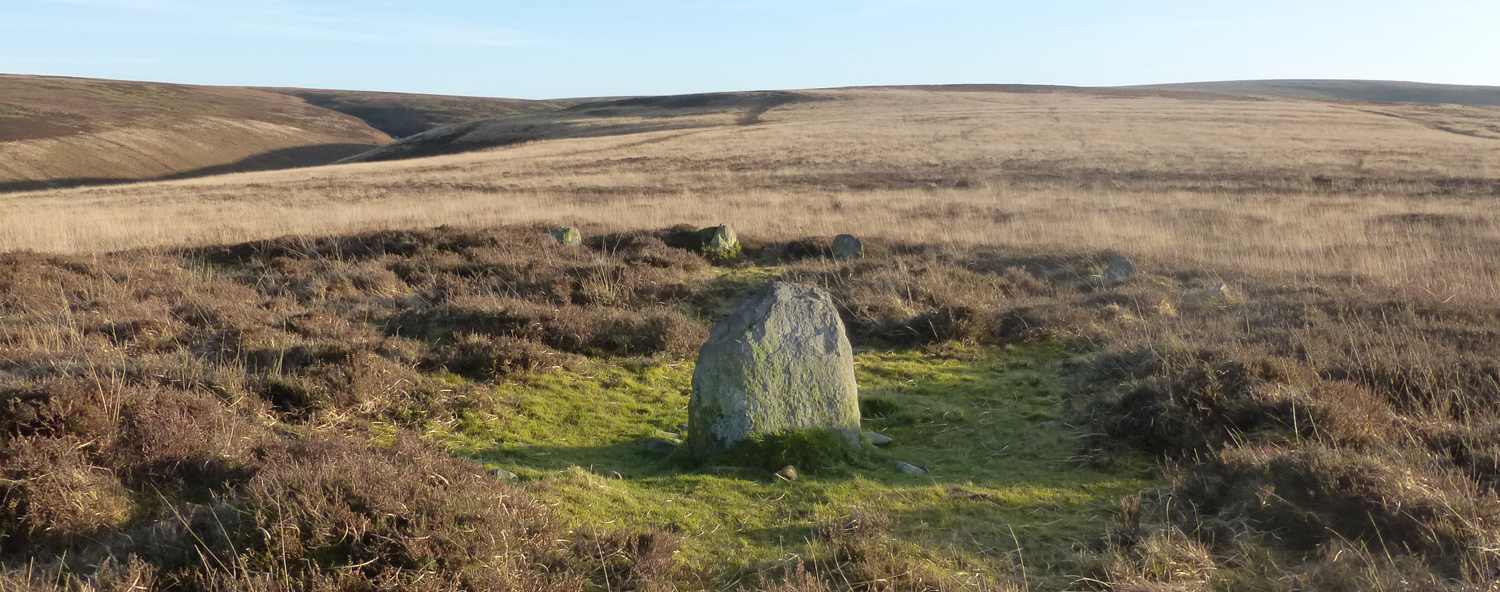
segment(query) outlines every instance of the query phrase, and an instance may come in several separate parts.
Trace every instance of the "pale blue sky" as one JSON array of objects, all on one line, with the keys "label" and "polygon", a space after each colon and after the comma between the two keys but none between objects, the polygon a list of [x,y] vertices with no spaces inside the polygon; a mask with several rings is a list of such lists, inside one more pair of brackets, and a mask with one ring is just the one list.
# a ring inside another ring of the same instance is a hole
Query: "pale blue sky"
[{"label": "pale blue sky", "polygon": [[205,84],[291,86],[539,98],[890,84],[999,83],[1106,85],[1269,78],[1353,78],[1500,85],[1500,0],[1440,0],[1424,2],[1318,0],[1196,1],[760,0],[697,2],[670,0],[558,0],[526,3],[492,0],[0,0],[0,72],[46,74]]}]

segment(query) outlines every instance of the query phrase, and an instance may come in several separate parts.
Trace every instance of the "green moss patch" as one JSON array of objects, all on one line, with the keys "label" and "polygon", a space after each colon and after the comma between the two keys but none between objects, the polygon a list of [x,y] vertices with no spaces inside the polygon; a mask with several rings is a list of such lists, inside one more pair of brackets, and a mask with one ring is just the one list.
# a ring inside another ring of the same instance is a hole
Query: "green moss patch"
[{"label": "green moss patch", "polygon": [[[895,440],[889,447],[862,450],[846,463],[788,481],[776,479],[763,467],[703,474],[678,454],[647,453],[645,440],[674,434],[685,421],[693,365],[597,360],[588,369],[521,378],[495,387],[488,410],[470,412],[456,425],[434,426],[430,434],[459,454],[520,475],[525,486],[575,529],[660,529],[682,537],[680,561],[725,585],[796,562],[844,561],[827,531],[856,517],[878,516],[885,552],[949,573],[974,573],[1016,579],[1024,562],[1033,581],[1065,585],[1081,573],[1077,550],[1100,541],[1121,497],[1159,486],[1148,458],[1127,457],[1100,471],[1077,462],[1080,432],[1057,420],[1069,392],[1054,366],[1070,355],[1057,343],[981,351],[961,361],[918,351],[862,354],[856,362],[866,413],[865,429],[883,432]],[[762,441],[762,447],[795,455],[796,437]],[[899,460],[926,468],[927,474],[904,474],[895,468]]]}]

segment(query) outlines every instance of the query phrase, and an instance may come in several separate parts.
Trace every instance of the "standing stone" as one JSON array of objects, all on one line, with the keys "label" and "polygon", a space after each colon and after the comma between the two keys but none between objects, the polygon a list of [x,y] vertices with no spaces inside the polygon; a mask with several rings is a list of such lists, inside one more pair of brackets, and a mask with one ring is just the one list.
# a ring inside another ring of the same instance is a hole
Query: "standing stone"
[{"label": "standing stone", "polygon": [[833,239],[833,255],[835,260],[850,260],[861,259],[864,257],[864,253],[861,240],[849,234],[840,234]]},{"label": "standing stone", "polygon": [[858,447],[860,419],[852,351],[836,307],[827,293],[814,287],[775,281],[747,298],[726,320],[715,326],[700,352],[693,379],[689,410],[688,443],[698,458],[707,459],[728,450],[752,435],[781,433],[812,429],[833,431],[852,446]]},{"label": "standing stone", "polygon": [[1116,258],[1110,262],[1103,275],[1103,282],[1106,287],[1112,286],[1129,280],[1133,278],[1138,274],[1136,268],[1128,259],[1122,258]]},{"label": "standing stone", "polygon": [[698,236],[702,245],[701,249],[705,258],[713,262],[725,262],[733,259],[741,253],[741,247],[735,231],[726,225],[706,228],[699,231]]},{"label": "standing stone", "polygon": [[579,230],[573,227],[561,226],[550,229],[549,233],[559,244],[565,246],[575,246],[581,244],[581,234]]}]

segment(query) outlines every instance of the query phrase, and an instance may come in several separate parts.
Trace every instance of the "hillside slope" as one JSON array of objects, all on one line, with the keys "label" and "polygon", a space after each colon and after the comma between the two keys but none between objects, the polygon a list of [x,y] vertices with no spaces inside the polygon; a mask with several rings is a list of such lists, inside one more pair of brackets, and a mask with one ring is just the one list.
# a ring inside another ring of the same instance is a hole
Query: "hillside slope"
[{"label": "hillside slope", "polygon": [[1227,81],[1153,85],[1133,88],[1197,91],[1247,95],[1276,96],[1330,100],[1392,103],[1428,103],[1476,106],[1500,106],[1500,87],[1418,83],[1413,82],[1358,80],[1257,80],[1253,81]]},{"label": "hillside slope", "polygon": [[390,138],[354,117],[310,105],[294,96],[249,89],[0,74],[0,191],[280,168],[322,164],[390,142]]},{"label": "hillside slope", "polygon": [[[392,133],[401,140],[346,159],[341,162],[373,162],[460,153],[545,140],[615,136],[662,131],[758,123],[761,115],[777,107],[812,100],[824,92],[905,91],[944,93],[1051,96],[1201,102],[1259,100],[1273,98],[1347,101],[1373,103],[1358,108],[1372,114],[1398,118],[1440,131],[1490,138],[1500,137],[1500,130],[1491,113],[1477,113],[1453,107],[1500,106],[1500,87],[1459,86],[1400,82],[1316,80],[1213,82],[1124,87],[1088,87],[1006,84],[970,84],[857,87],[811,91],[717,93],[591,101],[574,104],[564,109],[537,108],[523,103],[516,108],[529,111],[484,119],[474,118],[405,136]],[[1382,105],[1378,103],[1412,103],[1408,105]]]},{"label": "hillside slope", "polygon": [[376,92],[270,88],[218,87],[22,75],[0,75],[0,192],[324,165],[435,127],[475,119],[559,110],[577,103],[576,99],[552,102]]},{"label": "hillside slope", "polygon": [[811,94],[775,91],[700,94],[593,101],[574,105],[566,109],[461,122],[436,128],[346,159],[342,162],[372,162],[459,153],[543,140],[616,136],[661,131],[703,128],[732,124],[747,125],[759,122],[759,116],[776,107],[814,99]]},{"label": "hillside slope", "polygon": [[366,91],[355,91],[285,88],[258,88],[263,90],[300,98],[313,105],[359,118],[372,127],[395,138],[403,138],[445,125],[479,119],[555,111],[578,104],[581,100],[565,100],[543,101],[500,98],[454,96]]}]

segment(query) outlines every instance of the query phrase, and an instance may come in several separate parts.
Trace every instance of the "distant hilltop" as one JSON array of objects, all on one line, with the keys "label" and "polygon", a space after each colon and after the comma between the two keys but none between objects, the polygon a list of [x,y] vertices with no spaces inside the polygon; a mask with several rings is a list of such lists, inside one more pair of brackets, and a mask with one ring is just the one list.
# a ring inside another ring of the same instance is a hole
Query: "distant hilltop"
[{"label": "distant hilltop", "polygon": [[1138,86],[1124,88],[1137,88],[1198,91],[1231,94],[1271,96],[1327,100],[1397,103],[1427,103],[1475,106],[1500,106],[1500,87],[1439,84],[1393,81],[1353,80],[1313,80],[1264,80],[1203,82]]},{"label": "distant hilltop", "polygon": [[[41,76],[0,74],[0,192],[213,175],[217,174],[423,157],[484,149],[542,140],[605,136],[720,125],[725,119],[744,124],[756,123],[762,114],[784,105],[815,99],[807,92],[774,91],[536,101],[516,99],[288,88],[221,87]],[[1084,87],[1001,84],[967,84],[861,88],[923,90],[935,92],[1074,93],[1128,97],[1163,96],[1188,100],[1267,97],[1319,100],[1500,106],[1500,87],[1349,80],[1262,80],[1109,87]]]}]

